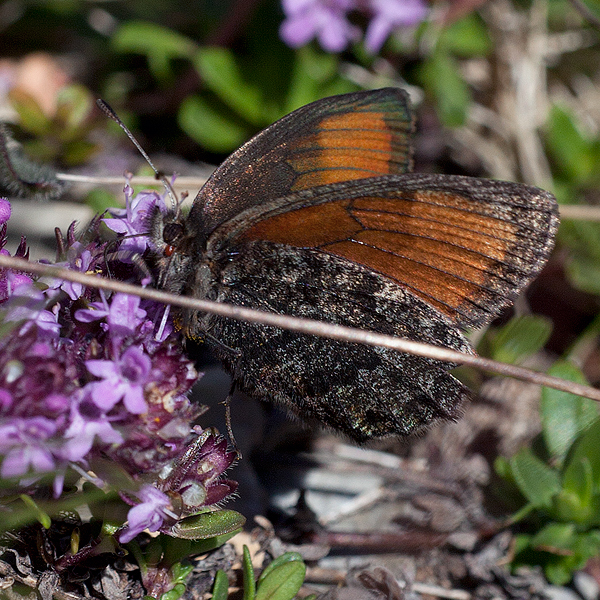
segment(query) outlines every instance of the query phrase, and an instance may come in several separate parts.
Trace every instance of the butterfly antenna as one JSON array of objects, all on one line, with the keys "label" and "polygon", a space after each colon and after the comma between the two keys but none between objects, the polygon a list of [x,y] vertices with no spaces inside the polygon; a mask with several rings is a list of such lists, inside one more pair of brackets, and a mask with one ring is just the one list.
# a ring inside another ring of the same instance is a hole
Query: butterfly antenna
[{"label": "butterfly antenna", "polygon": [[172,202],[173,207],[179,209],[179,203],[177,202],[175,193],[172,186],[163,173],[159,172],[146,152],[128,128],[112,108],[103,99],[97,99],[96,104],[108,117],[118,124],[130,140],[133,143],[155,173],[157,179],[159,179],[163,184]]}]

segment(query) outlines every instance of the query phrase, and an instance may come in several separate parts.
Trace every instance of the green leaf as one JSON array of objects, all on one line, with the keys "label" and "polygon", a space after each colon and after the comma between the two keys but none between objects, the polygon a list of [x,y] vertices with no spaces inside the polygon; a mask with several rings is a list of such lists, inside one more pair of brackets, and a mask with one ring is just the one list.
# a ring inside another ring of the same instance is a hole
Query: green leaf
[{"label": "green leaf", "polygon": [[138,53],[146,56],[148,60],[150,69],[155,77],[160,80],[168,79],[171,75],[169,60],[176,58],[184,58],[191,59],[198,46],[190,39],[172,30],[150,22],[142,21],[130,21],[125,23],[116,31],[111,40],[112,46],[116,51]]},{"label": "green leaf", "polygon": [[450,52],[452,52],[462,57],[481,56],[489,54],[493,50],[493,45],[488,33],[488,29],[476,13],[472,12],[466,16],[445,28],[440,34],[438,46]]},{"label": "green leaf", "polygon": [[51,525],[51,519],[47,512],[42,509],[31,497],[25,494],[21,494],[20,497],[23,502],[34,514],[37,520],[45,529],[49,529]]},{"label": "green leaf", "polygon": [[590,505],[592,500],[593,488],[593,476],[591,464],[588,457],[585,457],[581,460],[576,462],[570,461],[568,467],[565,471],[563,479],[563,487],[564,491],[573,493],[580,498],[582,505]]},{"label": "green leaf", "polygon": [[583,134],[576,123],[576,117],[566,108],[554,104],[550,112],[546,139],[549,150],[568,178],[576,185],[588,184],[592,181],[597,180],[598,148],[597,141],[591,139]]},{"label": "green leaf", "polygon": [[272,569],[265,578],[260,582],[256,596],[256,600],[292,600],[301,587],[306,574],[306,567],[302,561],[292,560]]},{"label": "green leaf", "polygon": [[[549,452],[562,463],[569,449],[578,435],[599,416],[598,407],[594,401],[566,392],[542,387],[540,407],[544,441]],[[583,384],[587,384],[585,377],[579,369],[570,362],[558,361],[549,369],[548,374],[560,378]]]},{"label": "green leaf", "polygon": [[512,364],[516,364],[540,350],[550,337],[552,330],[552,320],[538,315],[524,315],[512,318],[505,326],[498,329],[491,338],[492,358],[498,361]]},{"label": "green leaf", "polygon": [[185,581],[189,575],[194,569],[194,564],[182,564],[181,562],[177,562],[172,566],[170,571],[171,575],[171,580],[176,583],[181,582],[185,583]]},{"label": "green leaf", "polygon": [[212,538],[239,530],[245,524],[245,518],[239,513],[232,510],[216,510],[218,511],[207,512],[188,517],[179,521],[171,530],[171,535],[178,538],[196,540]]},{"label": "green leaf", "polygon": [[555,499],[552,513],[558,520],[577,523],[583,525],[594,525],[595,510],[593,494],[593,484],[592,469],[588,458],[570,464],[563,478],[563,488]]},{"label": "green leaf", "polygon": [[560,236],[561,242],[567,244],[578,253],[594,259],[598,262],[600,261],[600,223],[589,221],[571,221],[567,220],[562,225],[560,231]]},{"label": "green leaf", "polygon": [[272,561],[263,571],[260,576],[258,581],[259,583],[268,576],[270,572],[283,564],[294,561],[303,561],[302,557],[299,553],[295,552],[286,552]]},{"label": "green leaf", "polygon": [[566,524],[550,523],[532,537],[530,544],[532,548],[548,555],[540,554],[537,564],[543,564],[547,578],[556,585],[563,585],[569,582],[574,571],[583,568],[591,557],[596,556],[600,550],[600,538],[598,530],[594,530],[584,533],[578,533],[574,525],[570,523]]},{"label": "green leaf", "polygon": [[591,469],[593,488],[593,493],[596,495],[600,494],[600,452],[597,451],[600,447],[600,419],[597,419],[576,439],[565,461],[564,470],[564,478],[576,478],[578,475],[569,473],[571,469],[579,469],[578,463],[588,460]]},{"label": "green leaf", "polygon": [[92,95],[88,89],[83,85],[73,84],[63,88],[58,92],[56,117],[64,126],[64,131],[60,132],[61,139],[66,140],[71,139],[76,134],[82,135],[82,131],[91,115],[95,105]]},{"label": "green leaf", "polygon": [[249,550],[245,544],[243,547],[243,558],[242,562],[243,576],[243,600],[255,600],[256,594],[256,585],[254,575],[254,571]]},{"label": "green leaf", "polygon": [[420,78],[427,92],[435,98],[437,105],[437,113],[444,125],[451,127],[461,126],[465,121],[467,109],[471,99],[469,88],[461,76],[457,62],[449,55],[440,51],[436,51],[428,59],[424,61],[420,69]]},{"label": "green leaf", "polygon": [[[321,97],[332,95],[327,92],[323,92],[324,88],[334,80],[338,81],[342,78],[336,77],[339,60],[338,55],[321,52],[313,45],[307,45],[296,51],[292,74],[289,83],[285,104],[279,117],[288,113]],[[357,89],[343,79],[348,87],[348,92]]]},{"label": "green leaf", "polygon": [[160,596],[160,600],[177,600],[182,597],[186,590],[185,584],[181,583],[176,583],[172,589],[165,593]]},{"label": "green leaf", "polygon": [[224,571],[218,570],[215,576],[212,595],[212,600],[227,600],[228,594],[229,583],[227,575]]},{"label": "green leaf", "polygon": [[213,92],[230,108],[249,122],[259,127],[264,126],[268,120],[265,116],[262,97],[260,89],[250,83],[242,76],[242,72],[235,60],[235,56],[231,50],[219,47],[203,47],[198,49],[193,58],[193,64],[208,88]]},{"label": "green leaf", "polygon": [[600,295],[600,264],[596,258],[579,254],[573,254],[569,259],[566,265],[566,270],[570,280],[574,286],[583,291],[596,295]]},{"label": "green leaf", "polygon": [[181,128],[191,137],[208,150],[219,153],[229,152],[237,148],[250,137],[251,133],[247,128],[228,118],[213,105],[206,101],[203,97],[195,96],[190,96],[183,101],[178,114],[178,122]]},{"label": "green leaf", "polygon": [[572,251],[566,266],[568,274],[575,287],[600,296],[600,223],[586,221],[566,220],[561,225],[559,236],[561,245],[569,247]]},{"label": "green leaf", "polygon": [[569,523],[550,523],[545,526],[536,534],[530,539],[530,546],[537,549],[542,549],[550,553],[554,549],[558,551],[572,550],[575,544],[576,536],[576,530],[574,525]]},{"label": "green leaf", "polygon": [[213,550],[222,546],[233,537],[242,531],[242,528],[240,528],[228,533],[205,539],[199,540],[193,540],[191,543],[189,554],[201,554]]},{"label": "green leaf", "polygon": [[542,508],[550,508],[552,499],[560,490],[560,480],[559,473],[547,465],[538,458],[528,448],[524,448],[509,460],[515,481],[520,491],[535,507]]},{"label": "green leaf", "polygon": [[527,534],[516,534],[514,537],[514,544],[512,550],[514,555],[518,555],[530,546],[531,536]]},{"label": "green leaf", "polygon": [[11,104],[18,114],[21,127],[34,135],[41,136],[48,134],[51,128],[51,119],[47,117],[34,97],[18,88],[13,88],[8,95]]}]

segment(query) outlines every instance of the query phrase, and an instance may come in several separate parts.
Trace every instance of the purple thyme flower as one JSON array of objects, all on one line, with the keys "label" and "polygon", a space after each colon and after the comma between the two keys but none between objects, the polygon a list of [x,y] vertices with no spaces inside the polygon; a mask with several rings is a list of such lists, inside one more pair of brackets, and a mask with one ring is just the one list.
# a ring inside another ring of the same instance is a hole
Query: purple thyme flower
[{"label": "purple thyme flower", "polygon": [[82,461],[91,450],[96,437],[105,444],[119,444],[123,442],[123,436],[113,428],[106,415],[90,402],[84,401],[78,404],[74,403],[71,408],[71,422],[64,435],[67,441],[63,448],[64,457],[75,462]]},{"label": "purple thyme flower", "polygon": [[[104,290],[100,290],[101,301],[97,302],[90,302],[87,309],[79,309],[75,312],[74,316],[76,320],[82,323],[89,323],[103,319],[109,315],[110,309]],[[105,330],[109,327],[105,326]]]},{"label": "purple thyme flower", "polygon": [[[13,292],[17,288],[22,285],[27,283],[31,284],[33,281],[30,275],[10,269],[0,269],[0,303],[5,301]],[[7,222],[11,214],[11,207],[9,201],[0,197],[0,254],[10,257],[10,253],[3,248],[7,242]],[[25,239],[23,236],[14,256],[27,259],[29,255]]]},{"label": "purple thyme flower", "polygon": [[140,308],[140,297],[119,293],[113,296],[110,306],[107,321],[111,336],[115,339],[120,339],[133,334],[136,329],[142,325],[146,316],[146,311]]},{"label": "purple thyme flower", "polygon": [[282,0],[282,6],[286,17],[280,28],[280,35],[285,42],[292,47],[299,47],[305,45],[313,38],[317,38],[321,46],[328,52],[341,52],[353,41],[360,39],[360,29],[349,22],[347,15],[352,11],[357,11],[366,15],[371,19],[367,29],[365,43],[368,50],[373,53],[377,52],[391,33],[400,27],[415,25],[427,16],[427,7],[423,0]]},{"label": "purple thyme flower", "polygon": [[166,208],[162,197],[154,191],[148,191],[142,192],[133,197],[133,189],[127,184],[124,190],[126,197],[126,209],[111,209],[111,214],[116,218],[104,218],[103,221],[109,229],[125,236],[135,236],[123,238],[118,249],[125,254],[142,254],[147,248],[149,239],[148,232],[148,216],[157,204],[161,209]]},{"label": "purple thyme flower", "polygon": [[118,402],[122,399],[127,410],[133,414],[141,414],[146,412],[148,407],[144,398],[144,387],[149,381],[149,376],[151,372],[151,360],[138,346],[130,346],[117,360],[88,360],[85,364],[90,373],[103,379],[102,381],[89,383],[88,387],[93,401],[100,409],[108,411]]},{"label": "purple thyme flower", "polygon": [[152,532],[158,531],[166,519],[172,519],[173,515],[167,512],[170,507],[170,501],[168,496],[153,486],[147,484],[142,486],[136,495],[143,501],[129,510],[128,515],[128,523],[127,527],[119,536],[120,543],[127,543],[140,533],[146,529]]},{"label": "purple thyme flower", "polygon": [[232,464],[236,457],[235,452],[228,451],[226,439],[202,431],[200,427],[196,426],[192,429],[197,436],[195,441],[189,444],[184,453],[178,459],[173,462],[170,472],[166,475],[159,487],[164,491],[180,495],[183,505],[183,515],[196,514],[201,507],[217,504],[237,489],[237,483],[233,481],[222,479],[222,475]]},{"label": "purple thyme flower", "polygon": [[280,27],[280,35],[285,42],[292,47],[299,47],[305,45],[312,39],[316,37],[323,48],[330,52],[340,52],[345,49],[349,42],[357,40],[360,36],[360,30],[349,22],[346,17],[347,13],[354,8],[354,0],[281,0],[286,18]]},{"label": "purple thyme flower", "polygon": [[13,397],[11,393],[7,389],[0,388],[0,412],[3,412],[10,408],[13,402]]},{"label": "purple thyme flower", "polygon": [[[152,336],[153,324],[145,322],[146,311],[140,308],[140,297],[119,293],[113,295],[110,306],[104,294],[101,290],[101,302],[90,302],[87,309],[80,309],[75,312],[75,318],[82,323],[89,323],[106,318],[106,323],[102,323],[100,327],[109,333],[114,351],[117,352],[124,338],[133,336],[137,333]],[[148,332],[143,330],[150,328]]]},{"label": "purple thyme flower", "polygon": [[5,275],[8,282],[8,289],[12,290],[9,298],[5,304],[6,310],[4,317],[5,322],[13,322],[26,321],[20,333],[27,331],[29,327],[36,325],[39,337],[58,338],[60,327],[56,310],[50,311],[45,308],[50,296],[49,291],[43,292],[34,287],[30,278],[28,282],[23,280],[19,285],[13,288],[13,282],[20,274],[9,272]]},{"label": "purple thyme flower", "polygon": [[[181,334],[175,331],[169,317],[160,336],[155,335],[165,308],[161,305],[123,294],[108,295],[83,286],[72,286],[53,279],[44,291],[33,285],[19,285],[21,273],[0,269],[0,301],[6,317],[13,318],[15,334],[0,335],[0,477],[17,477],[22,490],[45,484],[40,475],[52,471],[55,497],[59,496],[70,469],[93,469],[108,488],[118,485],[127,497],[130,493],[123,484],[124,471],[131,477],[131,489],[137,489],[139,479],[164,481],[160,474],[187,454],[190,443],[198,454],[194,463],[199,470],[181,468],[171,491],[168,486],[141,494],[142,505],[130,515],[131,536],[148,526],[153,532],[164,523],[167,503],[165,494],[180,494],[188,514],[233,492],[237,484],[220,478],[233,459],[224,443],[208,440],[205,431],[199,444],[189,425],[204,411],[200,405],[190,403],[186,396],[198,376],[191,361],[182,353]],[[100,220],[96,218],[88,229],[88,242],[84,245],[76,239],[74,227],[70,227],[63,242],[63,260],[76,270],[106,273],[110,270],[112,276],[131,281],[142,275],[138,269],[120,261],[115,253],[107,254],[99,233]],[[129,199],[128,223],[116,226],[116,231],[146,231],[148,210],[163,200],[157,194],[145,194]],[[0,223],[0,252],[6,243],[6,223]],[[8,216],[11,207],[0,200],[0,221]],[[15,255],[27,257],[27,247],[23,238]],[[101,468],[107,458],[119,467],[113,471]],[[168,528],[181,515],[169,514]],[[34,283],[28,276],[23,276],[22,283]]]},{"label": "purple thyme flower", "polygon": [[365,45],[370,52],[374,54],[379,51],[390,34],[397,29],[401,27],[412,26],[417,24],[426,18],[428,11],[427,7],[422,0],[369,0],[370,8],[373,14],[373,16],[367,28],[365,39]]},{"label": "purple thyme flower", "polygon": [[5,198],[0,198],[0,225],[6,224],[11,215],[11,206],[9,201]]},{"label": "purple thyme flower", "polygon": [[[68,260],[66,264],[57,263],[57,266],[64,266],[72,270],[79,271],[83,273],[87,272],[92,262],[92,256],[90,250],[83,250],[81,243],[77,243],[68,249],[67,256]],[[69,296],[71,300],[77,300],[83,294],[83,285],[79,283],[65,281],[61,283],[60,288]]]},{"label": "purple thyme flower", "polygon": [[[32,284],[33,282],[32,278],[27,274],[9,269],[3,269],[0,273],[0,302],[7,299],[16,289],[23,285]],[[0,252],[3,256],[10,256],[10,253],[3,249]]]},{"label": "purple thyme flower", "polygon": [[0,454],[4,455],[0,474],[1,478],[18,477],[26,474],[30,469],[37,473],[52,471],[56,464],[52,453],[47,442],[56,432],[58,426],[52,421],[44,417],[38,416],[29,418],[13,418],[0,425]]},{"label": "purple thyme flower", "polygon": [[[65,261],[56,263],[56,266],[62,267],[85,273],[91,270],[94,259],[90,250],[85,248],[80,242],[75,241],[68,247]],[[53,278],[42,278],[39,280],[45,283],[50,290],[61,289],[68,295],[71,300],[76,300],[82,296],[85,287],[82,284]]]}]

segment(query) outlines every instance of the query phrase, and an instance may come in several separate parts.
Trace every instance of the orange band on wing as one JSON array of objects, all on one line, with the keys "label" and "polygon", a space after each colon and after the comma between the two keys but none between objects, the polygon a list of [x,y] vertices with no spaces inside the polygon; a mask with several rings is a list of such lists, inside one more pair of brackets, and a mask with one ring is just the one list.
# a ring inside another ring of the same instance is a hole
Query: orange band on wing
[{"label": "orange band on wing", "polygon": [[382,175],[402,173],[406,171],[406,163],[409,152],[409,134],[412,123],[394,123],[394,129],[386,120],[386,114],[373,112],[359,112],[354,114],[333,115],[323,119],[312,135],[313,139],[303,138],[297,151],[292,152],[288,162],[297,174],[293,187],[296,190],[327,184]]},{"label": "orange band on wing", "polygon": [[531,244],[526,226],[507,213],[511,208],[475,202],[457,194],[428,190],[409,191],[391,190],[388,196],[364,196],[350,200],[338,200],[292,210],[260,221],[246,230],[241,237],[246,240],[264,240],[301,247],[316,248],[363,265],[400,283],[453,319],[468,322],[471,315],[487,310],[487,306],[503,305],[504,300],[519,283],[530,266],[522,257]]}]

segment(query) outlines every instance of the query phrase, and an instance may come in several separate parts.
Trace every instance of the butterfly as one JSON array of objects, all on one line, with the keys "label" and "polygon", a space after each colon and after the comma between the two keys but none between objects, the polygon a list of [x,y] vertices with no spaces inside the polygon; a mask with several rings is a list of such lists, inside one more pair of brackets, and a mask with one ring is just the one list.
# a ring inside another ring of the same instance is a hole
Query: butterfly
[{"label": "butterfly", "polygon": [[[284,117],[255,136],[224,161],[198,193],[186,218],[178,210],[153,212],[148,222],[162,287],[174,293],[288,315],[350,326],[443,346],[467,353],[475,352],[462,331],[489,323],[534,277],[547,261],[558,225],[556,200],[550,193],[525,185],[459,176],[411,173],[413,120],[407,94],[402,89],[390,88],[329,97],[309,104]],[[456,419],[470,391],[448,372],[454,365],[384,349],[311,336],[191,310],[182,310],[176,319],[187,337],[206,341],[231,375],[236,386],[251,396],[278,404],[302,419],[314,419],[360,443],[390,435],[407,436],[438,419]]]}]

